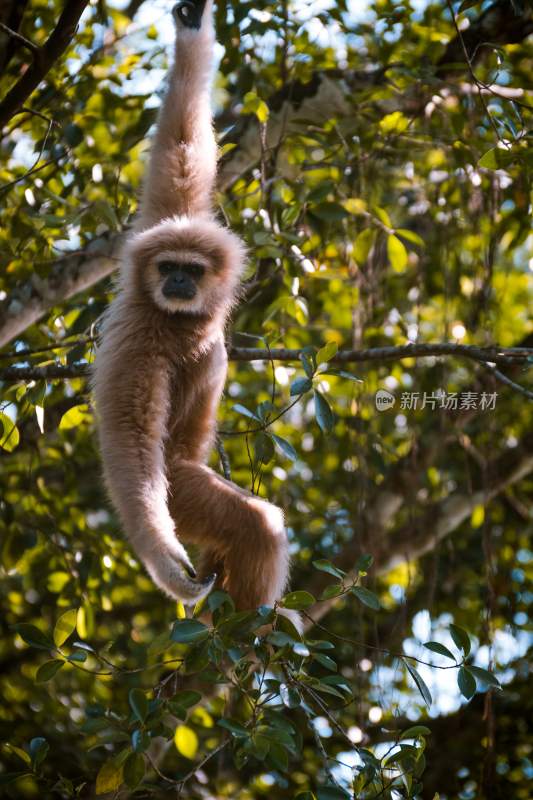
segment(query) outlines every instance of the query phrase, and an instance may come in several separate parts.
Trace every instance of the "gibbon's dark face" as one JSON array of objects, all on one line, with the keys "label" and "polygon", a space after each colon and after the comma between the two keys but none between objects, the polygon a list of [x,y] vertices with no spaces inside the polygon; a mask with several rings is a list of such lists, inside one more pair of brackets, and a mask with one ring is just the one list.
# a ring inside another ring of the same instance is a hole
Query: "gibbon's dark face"
[{"label": "gibbon's dark face", "polygon": [[201,26],[201,21],[205,6],[206,0],[182,0],[173,7],[172,11],[174,18],[186,27],[198,30]]},{"label": "gibbon's dark face", "polygon": [[162,293],[165,298],[187,301],[193,300],[197,294],[198,286],[205,273],[205,268],[202,264],[193,262],[181,263],[177,263],[173,261],[162,261],[158,263],[158,270],[160,275],[163,280],[162,287]]},{"label": "gibbon's dark face", "polygon": [[217,282],[212,266],[206,258],[198,253],[182,251],[178,253],[170,251],[162,251],[151,265],[147,275],[148,287],[157,306],[169,313],[180,312],[190,314],[201,314],[207,311],[206,307],[210,302],[212,291],[212,284]]}]

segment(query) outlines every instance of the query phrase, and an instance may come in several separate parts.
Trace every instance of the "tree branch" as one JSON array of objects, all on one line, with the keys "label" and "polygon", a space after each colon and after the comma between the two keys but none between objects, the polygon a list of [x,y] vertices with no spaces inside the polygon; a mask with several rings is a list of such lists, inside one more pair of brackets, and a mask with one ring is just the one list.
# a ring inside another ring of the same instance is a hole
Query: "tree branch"
[{"label": "tree branch", "polygon": [[[417,358],[455,356],[485,363],[497,362],[508,365],[527,362],[528,358],[533,358],[533,348],[521,347],[514,348],[480,347],[445,343],[435,344],[416,344],[355,350],[340,351],[329,363],[338,364],[361,362],[382,362],[388,360],[400,360],[404,358]],[[58,364],[24,367],[12,366],[0,370],[0,380],[5,381],[60,379],[83,377],[89,374],[89,365],[81,364],[66,366]],[[262,349],[231,347],[228,353],[229,359],[236,362],[255,361],[298,361],[301,351],[289,349]],[[8,354],[9,358],[22,358],[16,352]],[[514,387],[514,382],[506,381]],[[58,349],[55,345],[49,349]]]},{"label": "tree branch", "polygon": [[[373,547],[374,565],[372,570],[375,575],[385,574],[399,564],[417,559],[429,553],[466,520],[477,506],[487,506],[490,501],[533,472],[533,434],[528,434],[519,446],[508,450],[487,465],[486,474],[494,476],[489,484],[470,494],[456,492],[440,501],[428,505],[417,519],[405,525],[392,533],[382,531]],[[348,584],[359,576],[353,567],[360,553],[360,544],[352,541],[335,560],[335,565],[348,572],[345,580]],[[331,609],[339,598],[333,598],[314,605],[309,615],[318,623]],[[326,580],[318,574],[316,580],[308,589],[314,594],[319,594],[326,584]],[[310,621],[305,628],[313,628]]]},{"label": "tree branch", "polygon": [[45,44],[34,53],[34,60],[17,82],[0,102],[0,131],[4,128],[7,123],[26,101],[69,45],[76,31],[79,20],[90,0],[68,0],[55,28]]},{"label": "tree branch", "polygon": [[106,236],[93,240],[84,252],[71,254],[55,262],[47,279],[42,281],[35,272],[30,282],[15,290],[0,306],[0,347],[4,346],[36,322],[53,306],[89,288],[99,281],[111,274],[118,264],[118,256],[125,237],[121,234],[116,234],[110,237]]}]

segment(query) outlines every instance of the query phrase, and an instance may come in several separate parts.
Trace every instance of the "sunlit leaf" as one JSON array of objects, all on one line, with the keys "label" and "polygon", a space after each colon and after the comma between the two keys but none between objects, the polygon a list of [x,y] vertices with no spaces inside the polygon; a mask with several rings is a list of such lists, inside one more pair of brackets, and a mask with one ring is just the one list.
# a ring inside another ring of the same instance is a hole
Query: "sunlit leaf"
[{"label": "sunlit leaf", "polygon": [[17,425],[4,413],[0,411],[0,421],[2,428],[2,433],[0,437],[0,447],[8,452],[12,452],[16,448],[20,441],[20,434]]},{"label": "sunlit leaf", "polygon": [[395,272],[400,273],[404,271],[408,262],[408,256],[407,251],[404,245],[397,236],[391,234],[387,238],[387,251],[390,263]]},{"label": "sunlit leaf", "polygon": [[96,794],[100,795],[116,791],[121,785],[123,781],[123,770],[122,765],[117,765],[112,758],[102,765],[96,777]]},{"label": "sunlit leaf", "polygon": [[62,614],[57,621],[55,626],[53,635],[54,641],[57,647],[61,647],[64,643],[71,635],[75,631],[77,622],[77,609],[72,609]]},{"label": "sunlit leaf", "polygon": [[284,596],[281,602],[281,605],[286,608],[299,610],[300,609],[308,608],[316,602],[312,594],[305,591],[295,591]]},{"label": "sunlit leaf", "polygon": [[197,752],[199,743],[197,735],[192,728],[184,725],[180,725],[175,729],[174,740],[175,746],[179,753],[188,759],[193,760]]}]

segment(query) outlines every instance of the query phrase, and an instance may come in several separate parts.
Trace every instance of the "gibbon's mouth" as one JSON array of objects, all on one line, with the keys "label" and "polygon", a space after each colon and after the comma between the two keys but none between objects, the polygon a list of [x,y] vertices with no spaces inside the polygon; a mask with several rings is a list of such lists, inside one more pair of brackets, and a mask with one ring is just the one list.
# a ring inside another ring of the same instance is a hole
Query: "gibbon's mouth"
[{"label": "gibbon's mouth", "polygon": [[186,276],[178,275],[171,277],[166,280],[162,288],[162,294],[167,299],[173,299],[189,301],[194,299],[197,293],[196,286],[192,280]]}]

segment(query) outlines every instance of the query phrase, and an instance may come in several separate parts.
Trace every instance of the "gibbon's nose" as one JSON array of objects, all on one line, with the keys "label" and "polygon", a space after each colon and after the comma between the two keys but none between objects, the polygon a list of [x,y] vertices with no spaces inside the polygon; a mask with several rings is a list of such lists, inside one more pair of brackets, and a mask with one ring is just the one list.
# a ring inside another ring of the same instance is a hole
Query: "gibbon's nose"
[{"label": "gibbon's nose", "polygon": [[194,298],[196,294],[196,287],[190,276],[182,272],[177,272],[168,277],[163,286],[162,291],[163,295],[167,298],[173,298],[186,300],[190,300]]}]

